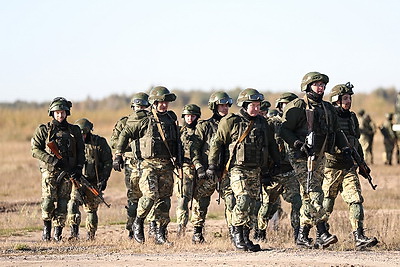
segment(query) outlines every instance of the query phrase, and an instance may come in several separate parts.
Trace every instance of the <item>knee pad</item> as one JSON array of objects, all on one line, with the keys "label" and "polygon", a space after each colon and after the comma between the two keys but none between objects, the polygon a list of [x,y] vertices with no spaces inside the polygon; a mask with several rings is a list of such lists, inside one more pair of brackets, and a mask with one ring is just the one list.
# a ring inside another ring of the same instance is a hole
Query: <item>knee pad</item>
[{"label": "knee pad", "polygon": [[160,200],[162,201],[161,202],[159,206],[158,205],[159,210],[165,211],[169,211],[171,206],[171,202],[170,198],[164,198]]}]

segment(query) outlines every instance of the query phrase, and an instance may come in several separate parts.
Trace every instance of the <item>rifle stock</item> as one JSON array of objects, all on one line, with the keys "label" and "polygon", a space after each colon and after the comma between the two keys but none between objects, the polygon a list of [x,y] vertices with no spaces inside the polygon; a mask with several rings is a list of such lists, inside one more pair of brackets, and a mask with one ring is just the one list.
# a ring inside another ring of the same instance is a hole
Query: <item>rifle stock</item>
[{"label": "rifle stock", "polygon": [[47,143],[47,146],[57,158],[57,159],[61,160],[62,158],[61,154],[60,153],[56,143],[54,141],[50,141],[52,142]]},{"label": "rifle stock", "polygon": [[343,131],[342,129],[341,131],[342,133],[346,142],[347,146],[351,149],[352,153],[352,157],[355,161],[359,168],[359,174],[365,178],[366,179],[367,179],[373,190],[376,190],[377,185],[374,185],[372,182],[372,178],[370,174],[371,170],[370,169],[366,163],[361,157],[355,148],[352,146],[351,145],[347,138],[347,137]]}]

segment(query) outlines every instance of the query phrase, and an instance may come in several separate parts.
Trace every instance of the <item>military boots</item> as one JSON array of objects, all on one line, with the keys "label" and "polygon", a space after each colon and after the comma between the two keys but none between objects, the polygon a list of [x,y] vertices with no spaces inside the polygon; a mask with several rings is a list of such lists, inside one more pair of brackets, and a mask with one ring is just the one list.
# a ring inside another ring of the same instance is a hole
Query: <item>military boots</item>
[{"label": "military boots", "polygon": [[44,241],[50,241],[51,239],[51,221],[44,221],[44,226],[43,230],[42,239]]},{"label": "military boots", "polygon": [[294,238],[295,243],[296,242],[299,232],[299,228],[301,227],[297,226],[299,227],[295,227],[294,230],[293,234]]},{"label": "military boots", "polygon": [[79,231],[79,225],[75,224],[74,224],[70,226],[71,234],[70,232],[70,237],[67,239],[70,240],[78,239]]},{"label": "military boots", "polygon": [[139,243],[143,243],[145,242],[144,231],[144,218],[142,218],[136,217],[133,224],[133,231],[134,239]]},{"label": "military boots", "polygon": [[257,252],[261,250],[261,248],[259,244],[255,244],[251,241],[249,236],[250,234],[250,228],[246,226],[243,226],[243,239],[246,246],[248,250],[253,252]]},{"label": "military boots", "polygon": [[155,240],[156,244],[161,244],[159,245],[165,244],[169,245],[170,243],[167,239],[167,225],[162,225],[164,226],[157,226],[156,229]]},{"label": "military boots", "polygon": [[157,224],[156,221],[151,221],[149,225],[149,232],[148,230],[149,237],[155,237],[156,233]]},{"label": "military boots", "polygon": [[54,240],[57,241],[61,241],[62,237],[62,233],[63,227],[59,226],[55,226],[54,229]]},{"label": "military boots", "polygon": [[178,226],[177,232],[177,236],[179,237],[184,236],[186,231],[186,227],[184,225],[180,224]]},{"label": "military boots", "polygon": [[229,229],[229,237],[232,243],[234,243],[234,226],[230,225],[228,229]]},{"label": "military boots", "polygon": [[310,238],[309,237],[310,226],[308,225],[304,225],[299,228],[299,232],[297,236],[296,243],[297,246],[307,248],[312,248],[312,241],[314,241]]},{"label": "military boots", "polygon": [[205,242],[205,240],[202,231],[203,233],[203,227],[197,226],[195,226],[194,229],[194,231],[192,239],[192,243],[196,244],[199,243],[200,243],[200,244]]},{"label": "military boots", "polygon": [[95,238],[95,231],[93,230],[91,230],[87,232],[87,240],[90,241],[94,240]]},{"label": "military boots", "polygon": [[266,230],[264,229],[265,230],[260,229],[257,228],[256,230],[255,228],[254,239],[258,241],[266,242]]},{"label": "military boots", "polygon": [[353,232],[354,238],[356,244],[356,248],[362,249],[368,247],[372,247],[376,245],[379,242],[376,237],[369,238],[364,235],[364,229],[362,228],[358,228],[357,230]]},{"label": "military boots", "polygon": [[327,223],[323,221],[319,221],[316,226],[317,230],[317,236],[315,244],[316,249],[317,248],[326,248],[333,244],[337,243],[338,240],[336,236],[335,235],[331,235],[327,229],[326,224]]},{"label": "military boots", "polygon": [[233,242],[236,249],[244,251],[247,251],[247,247],[244,241],[243,232],[243,225],[239,226],[234,226]]}]

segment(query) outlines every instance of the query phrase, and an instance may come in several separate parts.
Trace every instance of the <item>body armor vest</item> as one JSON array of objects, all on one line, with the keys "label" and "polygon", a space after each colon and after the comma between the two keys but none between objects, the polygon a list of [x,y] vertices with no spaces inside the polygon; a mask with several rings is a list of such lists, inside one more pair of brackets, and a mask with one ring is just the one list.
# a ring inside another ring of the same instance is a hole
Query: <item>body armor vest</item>
[{"label": "body armor vest", "polygon": [[98,174],[99,170],[102,170],[104,166],[103,165],[99,160],[99,151],[101,148],[99,147],[98,136],[96,135],[92,135],[91,138],[90,143],[85,143],[85,159],[86,159],[84,167],[84,173],[87,177],[90,182],[94,182],[97,183],[98,181]]},{"label": "body armor vest", "polygon": [[186,127],[185,126],[181,128],[181,140],[184,152],[184,162],[187,163],[191,164],[192,163],[191,159],[190,150],[190,146],[193,141],[193,136],[195,132],[195,129]]},{"label": "body armor vest", "polygon": [[[140,150],[142,158],[157,158],[168,159],[172,156],[173,157],[177,157],[178,143],[178,137],[176,121],[168,113],[158,115],[162,130],[164,132],[165,138],[169,148],[169,150],[165,145],[158,128],[156,120],[153,115],[149,115],[149,120],[147,128],[143,137],[139,140],[140,146]],[[170,155],[169,151],[170,151],[172,155]]]}]

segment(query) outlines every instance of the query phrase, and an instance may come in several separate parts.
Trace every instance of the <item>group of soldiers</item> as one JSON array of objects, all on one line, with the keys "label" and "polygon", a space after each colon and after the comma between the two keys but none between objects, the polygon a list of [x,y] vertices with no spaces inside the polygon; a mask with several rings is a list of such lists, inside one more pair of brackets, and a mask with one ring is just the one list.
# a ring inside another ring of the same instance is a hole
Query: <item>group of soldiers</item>
[{"label": "group of soldiers", "polygon": [[[176,216],[177,220],[177,236],[184,237],[190,217],[193,228],[192,242],[198,245],[205,242],[204,229],[211,197],[217,190],[218,201],[223,200],[227,231],[234,247],[239,250],[255,252],[261,250],[260,244],[254,244],[250,237],[251,230],[256,241],[265,241],[268,223],[280,205],[280,196],[291,205],[290,217],[294,241],[298,246],[308,248],[325,248],[337,242],[337,236],[330,234],[328,221],[339,193],[347,204],[356,247],[361,248],[375,246],[379,241],[374,237],[370,238],[364,235],[364,214],[360,183],[352,156],[354,149],[363,157],[363,152],[359,143],[360,131],[358,120],[351,108],[353,87],[350,83],[336,85],[332,89],[329,102],[322,100],[329,78],[324,73],[310,72],[305,75],[301,83],[302,98],[291,92],[283,93],[275,102],[275,111],[269,112],[270,104],[258,90],[249,87],[241,91],[236,102],[240,109],[236,114],[228,112],[234,101],[226,92],[216,91],[209,97],[208,106],[212,113],[210,118],[201,120],[201,108],[195,104],[186,104],[182,110],[183,125],[179,126],[178,117],[170,108],[170,103],[176,100],[176,95],[163,86],[154,87],[149,93],[139,93],[134,95],[131,101],[132,113],[117,121],[111,137],[111,145],[115,152],[112,160],[111,150],[105,139],[91,133],[94,125],[86,119],[80,119],[73,126],[65,120],[70,113],[71,103],[63,98],[54,98],[49,107],[49,114],[54,120],[38,127],[32,139],[32,155],[39,159],[42,176],[42,218],[44,222],[43,240],[50,240],[52,222],[54,226],[54,240],[61,240],[61,233],[67,219],[71,227],[71,238],[77,238],[80,220],[79,206],[83,205],[88,214],[86,225],[89,239],[94,239],[98,221],[96,213],[99,202],[98,198],[89,194],[79,185],[84,176],[101,192],[105,189],[112,168],[116,171],[124,171],[127,194],[127,218],[126,227],[129,237],[140,243],[145,243],[144,221],[149,221],[149,236],[154,238],[156,244],[168,244],[168,225],[170,221],[171,198],[175,189],[177,200]],[[54,141],[57,145],[60,155],[49,148],[48,144]],[[316,225],[316,241],[309,237],[310,229]]]}]

